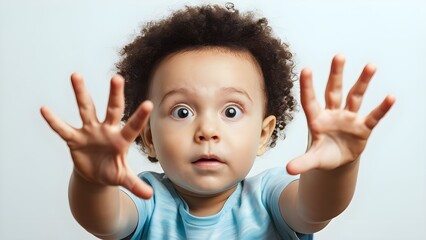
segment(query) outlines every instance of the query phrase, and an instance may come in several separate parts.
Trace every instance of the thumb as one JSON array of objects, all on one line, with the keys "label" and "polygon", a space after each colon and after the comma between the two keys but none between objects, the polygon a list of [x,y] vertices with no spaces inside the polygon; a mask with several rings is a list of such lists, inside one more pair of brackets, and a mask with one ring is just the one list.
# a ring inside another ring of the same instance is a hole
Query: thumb
[{"label": "thumb", "polygon": [[127,176],[123,179],[123,181],[120,185],[127,189],[135,195],[141,198],[145,199],[149,199],[153,194],[153,190],[151,186],[144,182],[133,173],[132,172],[128,172]]},{"label": "thumb", "polygon": [[298,157],[297,157],[289,162],[286,167],[288,173],[292,175],[296,175],[301,174],[318,167],[318,163],[314,160],[313,155],[311,155],[309,150],[308,152]]}]

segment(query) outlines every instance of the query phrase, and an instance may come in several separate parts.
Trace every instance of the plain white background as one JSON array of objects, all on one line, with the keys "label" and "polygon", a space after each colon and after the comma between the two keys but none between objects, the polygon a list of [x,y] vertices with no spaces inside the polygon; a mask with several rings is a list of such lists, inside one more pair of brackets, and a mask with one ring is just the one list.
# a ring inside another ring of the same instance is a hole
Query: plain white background
[{"label": "plain white background", "polygon": [[[138,1],[134,0],[58,1],[49,0],[29,1],[18,0],[12,1],[0,0],[0,239],[95,239],[74,221],[68,207],[67,187],[72,165],[67,146],[46,124],[39,113],[41,105],[48,105],[61,117],[76,127],[81,125],[69,79],[71,72],[76,71],[83,73],[98,110],[99,117],[103,119],[108,95],[110,77],[114,74],[114,67],[120,48],[133,39],[144,22],[161,18],[186,4],[209,3],[205,1]],[[336,52],[346,56],[345,91],[354,83],[365,64],[371,62],[379,68],[367,92],[361,113],[365,115],[389,93],[396,95],[397,101],[394,107],[373,133],[362,158],[356,193],[350,206],[325,229],[316,235],[316,239],[421,239],[426,225],[426,107],[426,5],[420,1],[330,1],[233,1],[239,11],[251,10],[260,16],[267,16],[276,35],[288,43],[294,53],[298,71],[307,66],[313,70],[317,96],[322,100],[331,58]],[[306,146],[307,128],[301,108],[287,130],[287,138],[257,161],[251,175],[269,167],[284,165],[291,159],[304,152]],[[144,170],[160,170],[158,165],[149,163],[134,147],[130,151],[128,160],[136,172]],[[224,5],[225,1],[210,2]]]}]

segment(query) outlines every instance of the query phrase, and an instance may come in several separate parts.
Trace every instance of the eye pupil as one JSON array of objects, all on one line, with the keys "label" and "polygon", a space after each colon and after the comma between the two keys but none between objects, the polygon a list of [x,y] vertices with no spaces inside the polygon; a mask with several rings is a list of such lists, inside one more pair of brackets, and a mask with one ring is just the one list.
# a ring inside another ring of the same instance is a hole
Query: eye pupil
[{"label": "eye pupil", "polygon": [[180,118],[185,118],[189,115],[189,111],[188,110],[184,108],[180,108],[177,113]]},{"label": "eye pupil", "polygon": [[194,116],[193,112],[191,111],[189,107],[185,106],[177,106],[172,110],[171,114],[171,118],[172,117],[177,120],[180,120],[187,119],[192,116]]},{"label": "eye pupil", "polygon": [[231,117],[229,118],[235,117],[237,113],[235,109],[233,108],[230,108],[226,109],[225,113],[226,117]]}]

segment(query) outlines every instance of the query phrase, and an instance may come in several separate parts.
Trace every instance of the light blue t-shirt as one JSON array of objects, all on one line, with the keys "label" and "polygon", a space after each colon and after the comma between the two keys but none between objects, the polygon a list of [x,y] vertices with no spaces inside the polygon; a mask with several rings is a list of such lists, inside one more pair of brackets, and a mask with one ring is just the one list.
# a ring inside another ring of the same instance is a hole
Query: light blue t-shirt
[{"label": "light blue t-shirt", "polygon": [[175,190],[171,182],[163,173],[145,172],[138,175],[141,179],[152,186],[154,190],[154,196],[148,200],[141,199],[123,189],[132,199],[137,207],[139,219],[137,227],[131,239],[189,239],[193,240],[222,239],[295,239],[306,240],[313,239],[313,235],[296,234],[284,221],[279,210],[279,199],[282,191],[295,177],[288,174],[284,168],[273,168],[253,177],[246,179],[239,183],[236,189],[228,199],[220,212],[212,216],[204,217],[193,216],[189,212],[188,206]]}]

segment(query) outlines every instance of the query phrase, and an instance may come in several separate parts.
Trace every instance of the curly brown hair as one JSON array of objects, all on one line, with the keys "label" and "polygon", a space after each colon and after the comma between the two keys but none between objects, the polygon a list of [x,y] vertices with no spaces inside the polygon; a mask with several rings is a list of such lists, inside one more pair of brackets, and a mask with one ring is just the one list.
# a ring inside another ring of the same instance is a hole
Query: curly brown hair
[{"label": "curly brown hair", "polygon": [[[284,138],[284,128],[293,118],[293,112],[296,106],[296,101],[291,91],[296,77],[293,71],[294,63],[287,44],[272,35],[272,31],[266,18],[257,19],[252,12],[240,14],[238,10],[225,8],[217,5],[204,5],[196,7],[187,6],[183,9],[176,11],[168,18],[158,21],[150,21],[143,27],[139,36],[121,50],[122,60],[116,64],[119,74],[125,78],[125,109],[122,121],[126,122],[139,106],[141,102],[147,99],[149,86],[151,77],[157,66],[163,59],[173,53],[199,49],[207,47],[221,47],[237,52],[248,52],[256,59],[263,73],[266,99],[266,107],[265,116],[272,115],[276,117],[276,125],[268,146],[274,147],[279,136]],[[141,137],[137,137],[135,141],[141,149],[145,152]],[[156,162],[156,158],[148,157],[150,161]]]}]

